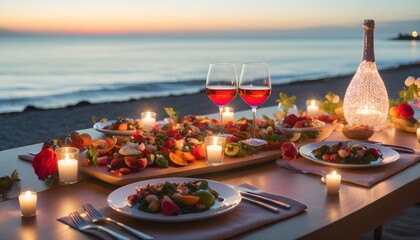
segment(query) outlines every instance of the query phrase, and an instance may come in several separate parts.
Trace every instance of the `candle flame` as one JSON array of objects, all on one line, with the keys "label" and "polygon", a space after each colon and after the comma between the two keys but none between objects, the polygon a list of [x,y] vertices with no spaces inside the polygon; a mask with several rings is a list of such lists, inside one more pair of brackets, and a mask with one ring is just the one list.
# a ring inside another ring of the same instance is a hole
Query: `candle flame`
[{"label": "candle flame", "polygon": [[213,145],[217,145],[218,140],[217,137],[214,137]]},{"label": "candle flame", "polygon": [[333,176],[336,176],[337,174],[336,170],[335,172],[334,170],[332,173]]},{"label": "candle flame", "polygon": [[148,111],[146,117],[149,118],[151,118],[151,113],[149,112]]},{"label": "candle flame", "polygon": [[229,108],[226,108],[226,111],[224,112],[229,113]]},{"label": "candle flame", "polygon": [[311,102],[311,106],[315,106],[315,100],[312,100]]},{"label": "candle flame", "polygon": [[26,198],[30,197],[31,193],[30,191],[26,191],[25,194],[25,196]]},{"label": "candle flame", "polygon": [[70,158],[68,153],[66,153],[65,156],[65,160],[68,160]]}]

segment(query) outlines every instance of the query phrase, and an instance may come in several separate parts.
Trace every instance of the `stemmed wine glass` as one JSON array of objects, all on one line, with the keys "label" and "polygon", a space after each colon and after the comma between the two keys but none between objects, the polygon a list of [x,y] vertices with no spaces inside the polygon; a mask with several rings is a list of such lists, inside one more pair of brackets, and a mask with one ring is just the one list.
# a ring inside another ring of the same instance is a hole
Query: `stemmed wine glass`
[{"label": "stemmed wine glass", "polygon": [[220,135],[224,135],[222,123],[223,107],[232,101],[235,97],[238,91],[237,83],[236,69],[234,63],[212,63],[209,67],[206,83],[206,92],[209,98],[219,107],[220,117]]},{"label": "stemmed wine glass", "polygon": [[249,105],[251,106],[252,110],[253,123],[252,124],[252,138],[247,140],[247,143],[251,145],[263,145],[268,143],[264,140],[256,138],[256,110],[258,106],[262,104],[267,100],[271,93],[271,80],[269,72],[268,65],[264,63],[245,63],[242,68],[239,85],[239,90],[241,98]]}]

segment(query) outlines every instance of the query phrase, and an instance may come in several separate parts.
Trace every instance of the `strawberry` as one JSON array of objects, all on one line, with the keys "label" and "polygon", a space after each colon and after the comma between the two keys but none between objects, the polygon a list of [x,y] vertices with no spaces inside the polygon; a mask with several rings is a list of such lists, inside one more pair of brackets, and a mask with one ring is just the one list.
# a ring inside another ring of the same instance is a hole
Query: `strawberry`
[{"label": "strawberry", "polygon": [[169,139],[164,143],[164,147],[170,149],[171,149],[176,146],[176,141],[173,139]]},{"label": "strawberry", "polygon": [[369,154],[370,154],[375,158],[373,159],[377,159],[379,156],[379,151],[376,149],[372,148],[368,148],[366,152]]},{"label": "strawberry", "polygon": [[409,104],[403,103],[398,106],[398,111],[400,114],[402,116],[407,119],[412,119],[414,115],[414,111],[412,107]]},{"label": "strawberry", "polygon": [[291,115],[287,115],[284,119],[283,122],[289,125],[293,126],[296,122],[298,118],[295,114],[289,114]]},{"label": "strawberry", "polygon": [[98,162],[99,165],[102,166],[106,166],[108,163],[108,157],[106,156],[102,156],[104,157],[99,157],[97,158]]},{"label": "strawberry", "polygon": [[166,133],[167,136],[172,137],[174,137],[177,133],[178,135],[178,130],[174,129],[176,130],[171,130],[167,132]]}]

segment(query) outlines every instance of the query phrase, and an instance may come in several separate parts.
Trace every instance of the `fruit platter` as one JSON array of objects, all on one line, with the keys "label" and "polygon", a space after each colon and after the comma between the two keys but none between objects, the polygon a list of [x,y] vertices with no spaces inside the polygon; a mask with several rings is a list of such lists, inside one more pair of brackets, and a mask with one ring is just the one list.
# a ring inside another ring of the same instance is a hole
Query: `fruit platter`
[{"label": "fruit platter", "polygon": [[133,182],[158,177],[179,176],[188,176],[219,171],[256,164],[274,159],[281,156],[281,145],[289,139],[274,127],[275,121],[266,117],[258,120],[258,136],[267,141],[266,145],[258,147],[248,145],[242,141],[251,136],[252,121],[247,119],[240,119],[234,122],[229,122],[224,129],[226,133],[230,133],[232,137],[228,137],[225,149],[225,160],[223,165],[215,167],[208,166],[205,160],[204,138],[209,135],[218,134],[220,127],[218,120],[192,115],[178,117],[176,121],[170,121],[158,124],[149,131],[137,130],[133,135],[106,135],[104,139],[94,139],[85,151],[85,156],[81,161],[80,171],[104,181],[117,185],[122,185]]},{"label": "fruit platter", "polygon": [[98,131],[104,133],[108,135],[130,135],[134,134],[137,130],[141,130],[142,128],[142,122],[137,119],[133,119],[121,117],[120,117],[115,120],[109,120],[106,118],[104,118],[94,124],[93,128]]},{"label": "fruit platter", "polygon": [[292,141],[294,142],[306,140],[313,140],[317,141],[322,140],[328,137],[334,129],[334,125],[306,115],[298,116],[294,114],[291,114],[286,116],[283,120],[276,122],[275,126],[281,131]]}]

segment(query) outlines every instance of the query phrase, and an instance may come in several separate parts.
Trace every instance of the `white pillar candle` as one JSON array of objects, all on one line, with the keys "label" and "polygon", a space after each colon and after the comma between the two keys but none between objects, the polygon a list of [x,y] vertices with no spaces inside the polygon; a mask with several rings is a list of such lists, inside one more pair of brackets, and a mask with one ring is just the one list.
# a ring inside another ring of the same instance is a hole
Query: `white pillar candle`
[{"label": "white pillar candle", "polygon": [[341,175],[339,174],[335,171],[333,171],[333,172],[326,175],[326,179],[327,193],[330,194],[338,194],[340,189],[341,179]]},{"label": "white pillar candle", "polygon": [[27,191],[26,192],[22,192],[19,197],[19,203],[22,217],[28,217],[35,216],[36,214],[37,196],[35,192]]},{"label": "white pillar candle", "polygon": [[229,122],[234,122],[234,112],[232,107],[225,107],[223,112],[222,115],[222,124],[225,125]]},{"label": "white pillar candle", "polygon": [[77,182],[78,172],[78,161],[80,156],[80,152],[78,148],[70,147],[63,147],[56,149],[56,151],[58,168],[59,180],[61,184],[72,184]]},{"label": "white pillar candle", "polygon": [[209,137],[205,139],[206,145],[206,156],[207,164],[211,166],[223,165],[224,148],[224,145],[225,139],[220,137]]},{"label": "white pillar candle", "polygon": [[145,112],[141,113],[141,119],[143,126],[144,129],[148,131],[152,130],[156,123],[156,113],[154,112]]},{"label": "white pillar candle", "polygon": [[315,100],[308,100],[307,107],[307,112],[309,116],[314,117],[318,116],[319,114],[319,106],[317,105],[317,101]]},{"label": "white pillar candle", "polygon": [[71,184],[77,182],[78,168],[78,160],[74,159],[70,159],[67,154],[67,156],[65,159],[61,160],[58,161],[58,165],[59,179],[60,182],[66,184]]}]

